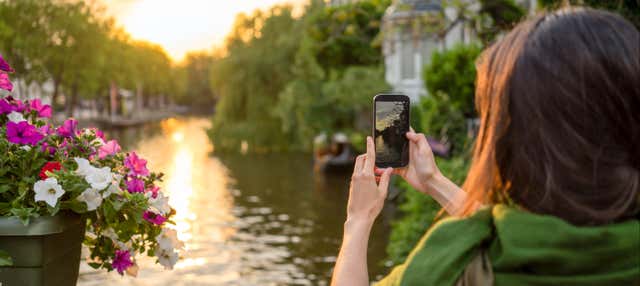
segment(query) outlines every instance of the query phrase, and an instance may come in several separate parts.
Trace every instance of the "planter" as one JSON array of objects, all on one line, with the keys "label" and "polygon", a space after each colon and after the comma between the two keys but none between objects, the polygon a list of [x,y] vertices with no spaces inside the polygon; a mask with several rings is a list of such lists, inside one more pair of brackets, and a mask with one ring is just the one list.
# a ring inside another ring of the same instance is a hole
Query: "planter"
[{"label": "planter", "polygon": [[32,219],[28,226],[24,226],[17,218],[0,218],[0,249],[7,251],[13,260],[13,265],[9,267],[0,267],[0,285],[41,286],[68,286],[76,285],[78,276],[81,251],[81,243],[84,237],[85,227],[84,221],[78,214],[59,214],[52,217],[43,217]]}]

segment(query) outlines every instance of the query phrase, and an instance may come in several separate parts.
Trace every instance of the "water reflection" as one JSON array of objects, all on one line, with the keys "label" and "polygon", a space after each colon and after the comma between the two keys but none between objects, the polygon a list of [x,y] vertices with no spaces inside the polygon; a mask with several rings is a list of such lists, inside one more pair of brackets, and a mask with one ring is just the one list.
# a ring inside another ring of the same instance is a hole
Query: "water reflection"
[{"label": "water reflection", "polygon": [[[347,176],[318,177],[313,175],[309,154],[301,154],[249,156],[239,155],[209,156],[212,149],[204,130],[208,125],[208,119],[171,119],[141,128],[111,132],[110,136],[121,139],[125,148],[134,149],[148,159],[151,168],[166,172],[163,186],[170,197],[170,202],[177,211],[175,219],[180,238],[185,241],[187,252],[173,271],[164,271],[150,259],[139,259],[140,269],[139,278],[121,277],[115,273],[97,272],[82,264],[79,285],[320,285],[326,285],[339,247],[344,217],[348,183]],[[383,258],[388,226],[382,223],[375,226],[370,246],[370,273],[377,276],[386,271],[380,262]]]}]

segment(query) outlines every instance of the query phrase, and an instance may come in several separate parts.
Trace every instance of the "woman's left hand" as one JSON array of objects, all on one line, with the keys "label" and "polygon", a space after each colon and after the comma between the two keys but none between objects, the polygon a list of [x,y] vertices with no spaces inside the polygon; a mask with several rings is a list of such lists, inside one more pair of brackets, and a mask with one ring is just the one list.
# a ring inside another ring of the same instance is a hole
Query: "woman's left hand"
[{"label": "woman's left hand", "polygon": [[375,147],[372,137],[367,137],[367,153],[361,155],[356,158],[353,175],[352,175],[347,212],[347,222],[352,221],[366,222],[372,224],[383,208],[387,193],[389,182],[393,169],[389,168],[385,169],[380,178],[379,183],[376,183],[376,177],[374,173],[375,163]]}]

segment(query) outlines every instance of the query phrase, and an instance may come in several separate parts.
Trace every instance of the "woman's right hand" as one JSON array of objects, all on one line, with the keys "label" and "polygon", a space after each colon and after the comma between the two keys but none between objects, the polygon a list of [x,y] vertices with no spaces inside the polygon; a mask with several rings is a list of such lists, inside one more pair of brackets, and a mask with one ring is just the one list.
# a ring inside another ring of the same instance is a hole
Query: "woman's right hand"
[{"label": "woman's right hand", "polygon": [[[440,173],[435,161],[434,155],[424,134],[417,133],[412,129],[406,135],[409,141],[409,163],[406,167],[394,169],[394,173],[399,175],[415,189],[432,197],[451,215],[458,215],[464,210],[464,206],[467,199],[466,193],[458,186]],[[381,174],[383,170],[376,169],[376,174]]]},{"label": "woman's right hand", "polygon": [[[436,164],[434,156],[432,151],[424,134],[416,132],[412,129],[408,133],[407,131],[406,136],[409,141],[409,163],[406,167],[394,169],[394,174],[399,175],[415,189],[421,192],[432,195],[433,191],[429,186],[431,186],[430,182],[437,176],[441,174]],[[381,174],[383,170],[376,169],[376,174]]]}]

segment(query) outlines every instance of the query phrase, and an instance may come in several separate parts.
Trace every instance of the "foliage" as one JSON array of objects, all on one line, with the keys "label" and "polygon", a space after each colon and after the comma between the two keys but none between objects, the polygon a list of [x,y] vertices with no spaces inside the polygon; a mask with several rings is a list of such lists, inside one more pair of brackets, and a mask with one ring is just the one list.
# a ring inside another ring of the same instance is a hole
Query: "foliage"
[{"label": "foliage", "polygon": [[[0,99],[0,151],[3,155],[0,159],[0,217],[15,217],[27,226],[33,218],[56,215],[61,212],[71,212],[79,214],[86,220],[86,234],[83,242],[90,252],[90,265],[95,268],[103,268],[109,271],[116,269],[120,274],[134,265],[137,253],[157,257],[159,263],[168,268],[172,268],[178,258],[178,252],[173,248],[180,248],[181,244],[175,236],[175,231],[164,227],[176,212],[168,205],[168,200],[155,184],[162,179],[162,174],[150,172],[146,167],[146,162],[134,153],[122,153],[116,140],[106,141],[101,131],[94,129],[77,129],[77,121],[68,118],[61,126],[55,127],[46,121],[51,115],[51,107],[41,103],[39,99],[24,102],[8,96]],[[0,263],[8,265],[11,261],[4,251],[0,251]],[[0,56],[0,64],[5,61]],[[1,73],[9,72],[9,67]]]},{"label": "foliage", "polygon": [[[52,101],[57,105],[60,94],[64,94],[68,112],[72,113],[75,106],[80,99],[108,100],[110,86],[114,84],[125,89],[141,91],[145,99],[163,95],[177,96],[181,92],[179,83],[172,79],[174,67],[163,49],[156,45],[131,40],[128,34],[115,27],[114,20],[105,16],[104,9],[93,1],[18,0],[0,1],[0,53],[14,64],[16,70],[26,85],[33,83],[41,85],[50,80],[54,86]],[[25,88],[22,93],[29,92]]]},{"label": "foliage", "polygon": [[215,96],[209,81],[213,64],[215,60],[213,56],[207,53],[201,52],[194,52],[187,54],[186,58],[181,69],[176,69],[182,73],[183,79],[176,81],[186,85],[184,96],[176,99],[179,103],[192,105],[192,109],[205,112],[211,110],[215,103]]},{"label": "foliage", "polygon": [[466,45],[458,44],[452,48],[444,51],[435,51],[432,55],[430,64],[425,67],[424,78],[429,94],[433,95],[442,92],[448,95],[454,107],[462,112],[465,116],[470,117],[475,114],[474,96],[475,92],[475,82],[476,74],[475,61],[481,51],[481,47],[474,44]]},{"label": "foliage", "polygon": [[282,124],[279,118],[271,111],[277,103],[279,93],[292,77],[291,67],[294,63],[295,53],[299,45],[300,27],[297,19],[293,17],[291,6],[276,6],[267,11],[257,11],[251,16],[240,14],[236,19],[233,31],[227,39],[227,56],[214,64],[211,76],[212,88],[220,97],[209,134],[217,150],[237,150],[242,142],[247,142],[251,151],[276,151],[289,149],[289,138],[280,129]]},{"label": "foliage", "polygon": [[372,44],[379,31],[380,20],[389,1],[369,0],[333,7],[326,7],[323,1],[311,1],[301,17],[291,17],[291,7],[279,6],[265,12],[257,11],[251,16],[239,15],[234,28],[226,43],[227,54],[213,63],[211,87],[220,98],[209,134],[217,151],[238,150],[242,142],[246,142],[252,152],[298,150],[310,150],[313,136],[323,132],[370,132],[370,100],[375,94],[388,89],[380,64],[382,57],[379,48]]},{"label": "foliage", "polygon": [[[399,183],[398,187],[405,190],[400,198],[399,209],[403,216],[393,222],[387,252],[391,261],[395,265],[403,262],[413,248],[429,227],[433,224],[441,210],[440,205],[430,197],[411,188],[405,181]],[[458,156],[451,159],[436,158],[438,166],[443,174],[457,184],[461,184],[466,176],[469,162],[467,156]]]},{"label": "foliage", "polygon": [[609,11],[615,12],[621,15],[631,22],[640,30],[640,3],[636,0],[618,0],[614,1],[590,0],[540,0],[539,3],[542,7],[549,9],[555,9],[562,6],[567,2],[572,5],[582,5],[592,7],[598,9],[611,10]]},{"label": "foliage", "polygon": [[419,130],[433,137],[446,144],[449,143],[452,147],[452,153],[454,156],[465,152],[469,145],[470,138],[467,132],[466,119],[462,113],[450,99],[446,93],[438,91],[428,97],[422,98],[417,105],[419,107],[414,111],[420,119]]}]

